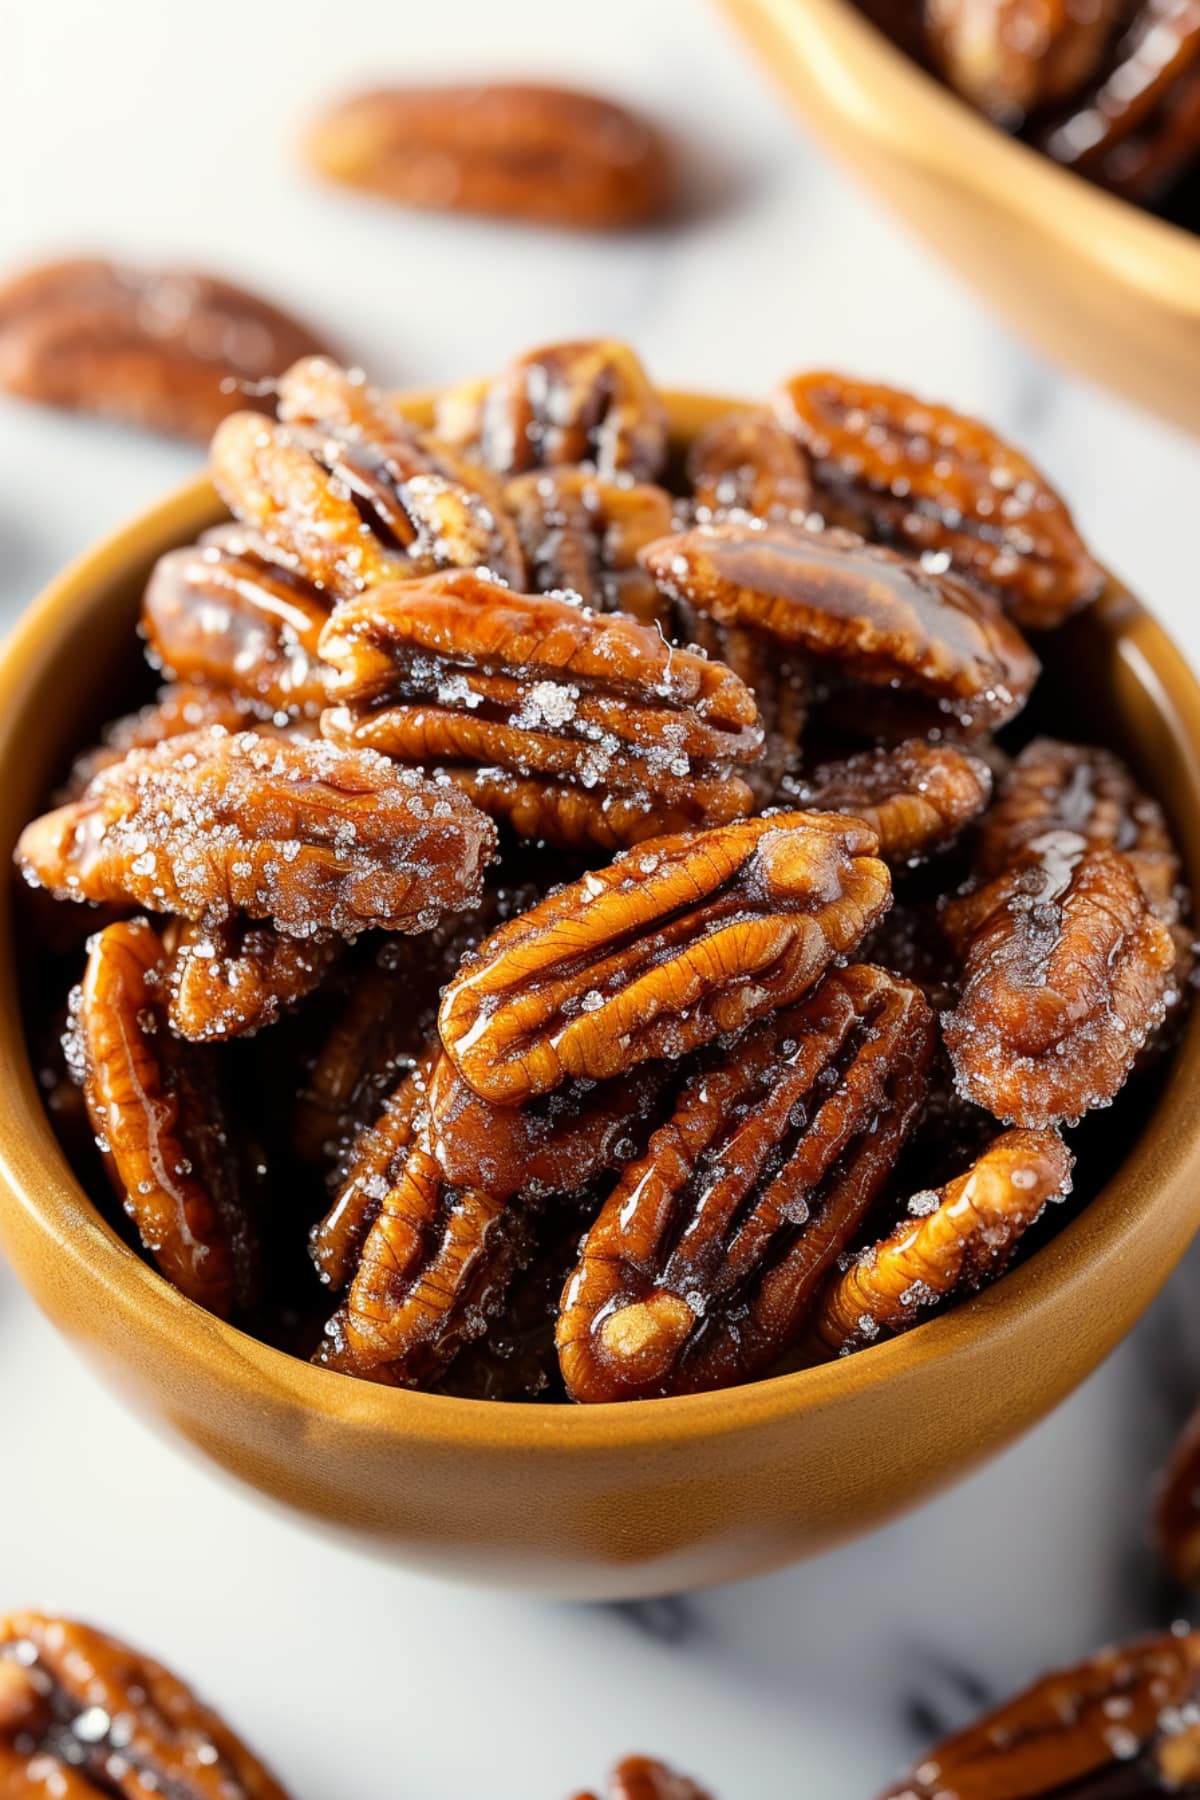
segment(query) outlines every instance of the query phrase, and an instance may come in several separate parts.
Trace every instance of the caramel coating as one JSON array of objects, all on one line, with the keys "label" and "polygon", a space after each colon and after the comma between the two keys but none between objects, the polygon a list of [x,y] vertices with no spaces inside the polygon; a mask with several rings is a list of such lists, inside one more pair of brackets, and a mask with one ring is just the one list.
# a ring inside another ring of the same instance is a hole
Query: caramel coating
[{"label": "caramel coating", "polygon": [[[633,1756],[625,1759],[612,1770],[605,1793],[605,1800],[710,1800],[710,1796],[688,1777],[682,1776],[659,1761],[641,1756]],[[575,1796],[575,1800],[598,1800],[597,1795],[586,1793]]]},{"label": "caramel coating", "polygon": [[545,594],[568,590],[596,610],[627,612],[651,625],[660,617],[661,605],[653,580],[637,558],[643,547],[673,530],[675,505],[670,493],[653,483],[600,478],[586,468],[565,466],[518,475],[506,483],[505,500],[515,518],[532,591]]},{"label": "caramel coating", "polygon": [[815,503],[808,459],[792,434],[765,411],[746,411],[725,415],[703,430],[688,448],[687,475],[691,485],[694,512],[698,522],[715,522],[741,515],[776,521],[803,523]]},{"label": "caramel coating", "polygon": [[666,411],[632,348],[616,340],[583,340],[546,345],[512,361],[496,378],[453,389],[438,401],[436,437],[477,456],[487,466],[506,476],[566,464],[584,464],[605,480],[625,474],[639,481],[655,481],[661,473],[669,443]]},{"label": "caramel coating", "polygon": [[0,387],[29,400],[204,442],[223,417],[237,407],[271,404],[255,398],[254,388],[321,345],[307,327],[262,298],[214,276],[183,269],[142,269],[86,258],[35,266],[0,285]]},{"label": "caramel coating", "polygon": [[95,937],[73,1012],[75,1043],[72,1056],[81,1074],[89,1117],[114,1189],[159,1268],[184,1295],[221,1317],[229,1317],[247,1288],[250,1253],[240,1167],[227,1120],[218,1073],[209,1052],[180,1044],[168,1031],[165,1014],[167,957],[161,940],[146,920],[112,923]]},{"label": "caramel coating", "polygon": [[690,1392],[729,1385],[765,1373],[794,1344],[824,1277],[861,1227],[921,1109],[934,1042],[933,1016],[918,989],[870,966],[858,965],[831,974],[802,1004],[766,1019],[740,1040],[724,1061],[707,1063],[684,1085],[670,1120],[654,1133],[644,1157],[628,1166],[587,1235],[578,1265],[564,1292],[557,1337],[563,1377],[573,1399],[591,1402]]},{"label": "caramel coating", "polygon": [[1104,575],[1086,548],[1063,501],[1031,462],[982,423],[904,392],[822,371],[793,377],[776,394],[777,413],[813,456],[818,483],[848,511],[840,521],[916,553],[942,553],[957,574],[995,591],[1018,623],[1029,629],[1052,627],[1099,595]]},{"label": "caramel coating", "polygon": [[1117,0],[1000,0],[925,0],[924,17],[928,43],[941,74],[965,99],[1003,125],[1017,126],[1036,109],[1070,98],[1095,73],[1125,9]]},{"label": "caramel coating", "polygon": [[673,160],[664,137],[644,116],[599,95],[532,83],[494,83],[477,86],[394,87],[354,93],[322,114],[308,129],[305,148],[309,162],[325,176],[407,206],[470,212],[576,229],[624,229],[659,219],[670,209],[674,184]]},{"label": "caramel coating", "polygon": [[514,1105],[574,1078],[605,1079],[652,1058],[676,1058],[793,1000],[819,979],[835,958],[848,954],[887,907],[891,891],[886,867],[875,858],[876,837],[862,822],[832,814],[793,813],[746,821],[712,832],[653,840],[551,896],[494,932],[446,988],[438,1018],[443,1045],[466,1080],[484,1099]]},{"label": "caramel coating", "polygon": [[887,1791],[886,1800],[1040,1800],[1061,1796],[1144,1796],[1200,1793],[1200,1729],[1195,1722],[1200,1689],[1200,1633],[1180,1631],[1139,1639],[1049,1675],[930,1749],[906,1777]]},{"label": "caramel coating", "polygon": [[1015,629],[986,598],[950,576],[929,574],[917,564],[841,532],[813,532],[786,526],[730,522],[695,529],[652,545],[642,555],[665,596],[687,602],[726,625],[746,626],[870,684],[913,690],[965,724],[998,727],[1019,712],[1039,672],[1038,661]]},{"label": "caramel coating", "polygon": [[1150,910],[1131,863],[1119,852],[1089,851],[1080,856],[1050,854],[947,906],[942,918],[963,953],[962,995],[943,1024],[960,1092],[1004,1121],[1035,1128],[1078,1118],[1092,1107],[1107,1104],[1121,1088],[1147,1036],[1161,1022],[1173,992],[1174,945],[1169,930]]},{"label": "caramel coating", "polygon": [[891,1233],[861,1250],[843,1272],[833,1278],[821,1298],[810,1333],[815,1350],[822,1355],[845,1354],[885,1335],[896,1335],[920,1322],[923,1311],[965,1298],[1003,1274],[1023,1235],[1049,1203],[1069,1193],[1073,1158],[1055,1131],[1012,1130],[999,1135],[966,1172],[940,1188],[911,1196],[904,1216]]},{"label": "caramel coating", "polygon": [[812,810],[830,810],[863,818],[879,836],[881,858],[890,863],[910,865],[953,840],[985,808],[991,792],[991,774],[984,761],[952,745],[911,738],[892,748],[870,750],[817,767],[807,775],[786,780],[783,792],[789,804]]},{"label": "caramel coating", "polygon": [[252,706],[237,694],[202,682],[169,682],[162,687],[152,702],[111,722],[104,729],[100,742],[76,757],[57,797],[63,801],[79,799],[100,771],[124,760],[131,750],[153,748],[160,743],[215,725],[231,733],[254,728],[270,735],[278,729],[257,717]]},{"label": "caramel coating", "polygon": [[228,918],[239,912],[301,938],[333,932],[352,937],[365,928],[426,931],[444,914],[477,900],[482,870],[494,846],[492,824],[458,794],[363,751],[209,730],[170,740],[99,772],[81,798],[31,823],[20,836],[16,860],[26,880],[65,898],[133,904],[195,920]]},{"label": "caramel coating", "polygon": [[174,1033],[192,1042],[215,1042],[260,1031],[318,987],[341,952],[338,940],[306,939],[284,936],[269,924],[251,924],[242,917],[209,921],[172,921],[163,936],[169,959],[166,975],[169,1023]]},{"label": "caramel coating", "polygon": [[142,1800],[154,1792],[178,1800],[288,1800],[284,1790],[248,1747],[182,1682],[151,1658],[84,1624],[39,1612],[21,1611],[0,1619],[0,1792],[9,1800],[102,1800],[103,1796]]}]

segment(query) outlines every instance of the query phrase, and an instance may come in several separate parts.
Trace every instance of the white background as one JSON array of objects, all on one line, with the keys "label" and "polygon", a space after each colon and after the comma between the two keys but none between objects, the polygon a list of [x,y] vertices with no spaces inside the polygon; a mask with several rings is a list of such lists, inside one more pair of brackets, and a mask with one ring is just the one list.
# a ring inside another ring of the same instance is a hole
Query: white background
[{"label": "white background", "polygon": [[[631,337],[659,382],[758,394],[789,368],[822,363],[886,377],[987,416],[1029,448],[1066,490],[1092,543],[1200,655],[1195,556],[1200,447],[1041,364],[808,144],[727,26],[699,0],[608,0],[597,8],[543,1],[353,4],[61,0],[6,8],[0,139],[0,255],[6,268],[38,255],[92,250],[214,267],[278,296],[327,330],[382,383],[421,385],[486,370],[529,343],[597,332]],[[1130,1347],[1034,1436],[956,1493],[867,1543],[782,1575],[666,1607],[584,1610],[456,1589],[362,1560],[229,1488],[127,1417],[73,1361],[0,1265],[0,1605],[55,1604],[129,1635],[188,1673],[273,1760],[300,1800],[380,1795],[557,1799],[633,1746],[670,1754],[730,1800],[783,1800],[802,1792],[864,1800],[918,1750],[929,1719],[958,1720],[974,1680],[998,1694],[1049,1660],[1084,1653],[1105,1633],[1165,1617],[1141,1538],[1149,1476],[1164,1430],[1163,1379],[1188,1387],[1172,1333],[1188,1303],[1186,1271]],[[293,141],[308,111],[349,84],[504,72],[573,78],[641,101],[691,137],[708,198],[689,224],[660,237],[594,240],[396,212],[318,185],[298,164]],[[6,623],[65,559],[162,492],[196,464],[195,451],[0,402],[0,615]]]}]

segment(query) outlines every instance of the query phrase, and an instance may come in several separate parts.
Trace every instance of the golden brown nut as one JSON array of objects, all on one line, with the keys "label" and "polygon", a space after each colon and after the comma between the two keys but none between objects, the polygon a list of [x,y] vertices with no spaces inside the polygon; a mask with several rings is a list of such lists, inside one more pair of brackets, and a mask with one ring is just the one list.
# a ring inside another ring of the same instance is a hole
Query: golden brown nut
[{"label": "golden brown nut", "polygon": [[1079,856],[1077,838],[1070,854],[1058,855],[1053,844],[1043,857],[946,906],[942,920],[963,956],[962,992],[957,1007],[944,1020],[944,1037],[954,1063],[959,1091],[1003,1121],[1036,1128],[1082,1116],[1090,1108],[1108,1103],[1123,1085],[1142,1046],[1172,1001],[1175,952],[1170,932],[1149,908],[1132,864],[1120,853],[1091,850]]},{"label": "golden brown nut", "polygon": [[479,213],[576,228],[613,229],[639,225],[661,218],[670,208],[674,184],[672,161],[665,139],[650,122],[629,108],[597,95],[531,83],[495,83],[478,86],[398,87],[355,93],[327,111],[308,129],[307,156],[317,171],[339,182],[370,190],[402,205]]},{"label": "golden brown nut", "polygon": [[888,1235],[860,1250],[841,1274],[835,1275],[819,1301],[811,1329],[813,1349],[822,1356],[845,1354],[885,1335],[896,1335],[919,1323],[925,1311],[966,1297],[1002,1275],[1026,1230],[1039,1218],[1046,1205],[1069,1194],[1073,1158],[1055,1131],[1012,1130],[999,1135],[967,1171],[938,1190],[925,1190],[909,1197],[906,1214]]},{"label": "golden brown nut", "polygon": [[945,556],[954,571],[995,591],[1015,619],[1026,628],[1052,627],[1100,593],[1104,576],[1082,541],[1064,502],[1025,457],[978,421],[896,390],[823,371],[793,377],[776,394],[777,413],[811,453],[819,486],[841,511],[836,521],[916,553]]},{"label": "golden brown nut", "polygon": [[659,619],[661,604],[653,580],[638,560],[640,550],[675,527],[673,497],[657,484],[613,479],[602,480],[586,468],[566,466],[513,477],[505,486],[506,501],[515,518],[533,593],[554,593],[567,589],[598,610],[627,612],[648,625]]},{"label": "golden brown nut", "polygon": [[706,1062],[684,1086],[670,1120],[653,1135],[644,1157],[627,1167],[588,1234],[579,1263],[564,1291],[557,1336],[563,1377],[573,1399],[592,1402],[681,1393],[731,1385],[764,1373],[794,1344],[825,1275],[863,1225],[921,1108],[934,1041],[933,1017],[919,990],[867,965],[834,972],[801,1004],[764,1020],[733,1047],[726,1060]]},{"label": "golden brown nut", "polygon": [[447,911],[462,909],[478,899],[483,869],[494,847],[494,827],[452,789],[437,786],[368,752],[340,750],[331,745],[209,730],[175,738],[99,772],[82,797],[34,821],[20,836],[16,859],[25,879],[64,898],[129,903],[193,920],[228,918],[239,912],[255,919],[270,919],[282,933],[303,938],[335,932],[350,937],[367,928],[426,931]]},{"label": "golden brown nut", "polygon": [[163,936],[169,959],[166,977],[169,1023],[174,1032],[192,1042],[211,1042],[253,1033],[273,1023],[286,1010],[314,991],[326,976],[342,949],[338,939],[302,939],[283,935],[268,923],[253,924],[241,917],[229,919],[170,922]]},{"label": "golden brown nut", "polygon": [[203,682],[172,682],[162,686],[153,702],[111,722],[102,732],[100,742],[76,757],[57,797],[62,801],[79,799],[99,771],[122,761],[132,749],[149,749],[165,741],[216,725],[231,733],[254,728],[272,735],[277,728],[257,717],[252,706],[239,695]]},{"label": "golden brown nut", "polygon": [[687,469],[697,521],[716,522],[739,514],[767,520],[802,523],[813,507],[813,489],[808,460],[792,433],[763,410],[727,414],[699,433],[688,450]]},{"label": "golden brown nut", "polygon": [[668,447],[667,413],[633,350],[617,340],[583,340],[548,345],[514,360],[495,378],[451,390],[439,400],[436,421],[437,439],[456,446],[505,476],[565,464],[585,464],[605,480],[624,474],[641,481],[655,481],[661,474]]},{"label": "golden brown nut", "polygon": [[998,727],[1019,712],[1039,672],[1038,661],[1015,629],[987,598],[951,576],[929,574],[915,563],[842,532],[812,532],[788,526],[730,522],[697,528],[651,545],[642,555],[664,595],[710,614],[721,624],[754,628],[786,648],[832,665],[871,685],[915,691],[964,724]]},{"label": "golden brown nut", "polygon": [[786,779],[782,796],[789,805],[812,810],[830,810],[863,818],[879,836],[881,857],[890,863],[912,864],[953,840],[985,807],[991,792],[991,772],[982,760],[954,746],[910,738],[895,747],[870,750],[816,768],[806,775]]},{"label": "golden brown nut", "polygon": [[33,267],[0,285],[0,387],[31,400],[204,441],[234,408],[271,403],[255,396],[256,387],[320,345],[308,328],[260,297],[213,276],[186,270],[142,270],[95,259],[78,259]]},{"label": "golden brown nut", "polygon": [[1065,1796],[1129,1798],[1200,1793],[1200,1633],[1179,1630],[1133,1641],[1048,1676],[933,1747],[881,1800],[1052,1800],[1065,1800]]},{"label": "golden brown nut", "polygon": [[180,1043],[169,1031],[166,1018],[167,956],[161,941],[147,920],[113,923],[96,936],[74,1008],[72,1055],[83,1083],[90,1120],[114,1189],[162,1273],[187,1297],[225,1318],[248,1299],[252,1276],[253,1249],[238,1151],[228,1124],[219,1071],[209,1051]]},{"label": "golden brown nut", "polygon": [[143,597],[142,627],[152,659],[175,681],[218,687],[244,698],[261,716],[316,716],[326,701],[329,671],[318,656],[318,639],[329,612],[328,597],[296,571],[275,560],[267,540],[241,526],[224,526],[205,533],[196,545],[168,552],[157,561]]},{"label": "golden brown nut", "polygon": [[153,1660],[91,1627],[52,1615],[22,1611],[0,1620],[0,1791],[7,1800],[98,1800],[105,1796],[141,1800],[156,1794],[175,1800],[288,1800],[283,1788],[241,1740],[176,1677]]},{"label": "golden brown nut", "polygon": [[1030,111],[1073,96],[1097,69],[1125,11],[1122,0],[924,0],[926,38],[938,68],[953,87],[980,110],[1006,126],[1017,127]]},{"label": "golden brown nut", "polygon": [[[596,614],[554,597],[516,594],[474,572],[453,571],[423,580],[385,585],[336,608],[321,638],[321,654],[337,671],[331,690],[339,704],[322,718],[323,733],[335,742],[377,749],[401,761],[468,774],[467,792],[517,825],[529,790],[513,792],[495,773],[568,787],[584,821],[595,820],[584,837],[607,846],[655,834],[655,823],[683,812],[685,823],[724,822],[750,810],[752,795],[730,765],[755,761],[762,749],[754,697],[729,669],[666,644],[660,634],[620,614]],[[568,814],[543,806],[533,834],[568,842]]]},{"label": "golden brown nut", "polygon": [[[710,1796],[690,1779],[677,1773],[659,1761],[641,1756],[625,1758],[612,1772],[605,1792],[606,1800],[710,1800]],[[579,1794],[574,1800],[598,1800],[594,1794]]]},{"label": "golden brown nut", "polygon": [[552,895],[493,933],[446,988],[438,1018],[443,1044],[465,1079],[484,1099],[515,1105],[575,1078],[606,1079],[649,1059],[675,1058],[798,998],[839,957],[849,954],[889,904],[890,884],[886,867],[875,858],[876,837],[862,822],[830,814],[791,813],[744,821],[717,831],[653,840]]}]

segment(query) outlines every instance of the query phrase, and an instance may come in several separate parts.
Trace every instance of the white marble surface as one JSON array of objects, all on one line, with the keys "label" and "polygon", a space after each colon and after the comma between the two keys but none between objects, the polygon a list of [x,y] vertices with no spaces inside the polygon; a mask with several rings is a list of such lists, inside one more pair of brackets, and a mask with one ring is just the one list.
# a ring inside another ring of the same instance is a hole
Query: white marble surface
[{"label": "white marble surface", "polygon": [[[14,6],[6,19],[4,103],[0,113],[0,262],[86,247],[218,265],[289,300],[329,327],[382,381],[424,384],[485,369],[526,343],[601,330],[633,338],[658,380],[753,394],[793,365],[826,363],[878,374],[981,411],[1026,444],[1067,490],[1092,541],[1200,656],[1194,545],[1200,447],[1041,364],[811,147],[718,17],[698,0],[611,0],[592,10],[548,0],[278,6],[223,0],[186,8],[155,0]],[[1143,1540],[1149,1477],[1173,1419],[1200,1378],[1200,1330],[1190,1330],[1200,1266],[1182,1272],[1130,1345],[1035,1434],[954,1493],[869,1541],[790,1572],[689,1600],[629,1609],[559,1607],[453,1588],[367,1562],[265,1509],[153,1438],[85,1374],[0,1266],[0,1605],[44,1602],[106,1622],[187,1670],[276,1762],[300,1800],[344,1800],[351,1795],[555,1800],[631,1746],[655,1750],[706,1776],[725,1800],[865,1800],[938,1728],[1052,1660],[1081,1654],[1105,1635],[1172,1616]],[[503,70],[586,80],[644,101],[690,134],[721,179],[709,209],[670,236],[613,242],[392,213],[315,186],[297,166],[291,142],[307,106],[344,84],[395,76]],[[66,558],[189,472],[194,452],[0,403],[0,616],[7,622]]]}]

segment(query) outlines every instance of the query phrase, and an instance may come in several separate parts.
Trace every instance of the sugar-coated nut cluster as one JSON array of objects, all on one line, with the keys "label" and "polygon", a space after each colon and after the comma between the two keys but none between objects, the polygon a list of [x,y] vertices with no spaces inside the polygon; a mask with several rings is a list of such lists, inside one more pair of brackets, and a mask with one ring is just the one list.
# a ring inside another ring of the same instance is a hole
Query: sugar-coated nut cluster
[{"label": "sugar-coated nut cluster", "polygon": [[[442,399],[432,430],[327,358],[305,357],[280,378],[278,420],[236,412],[217,428],[213,474],[234,519],[160,559],[145,589],[142,631],[161,691],[77,757],[51,810],[27,826],[16,851],[42,937],[48,1011],[73,981],[62,1071],[49,1070],[52,1106],[86,1178],[102,1165],[142,1249],[187,1297],[334,1372],[464,1396],[596,1402],[690,1394],[844,1354],[909,1329],[1000,1276],[1071,1182],[1075,1157],[1060,1134],[1151,1062],[1181,1014],[1191,954],[1178,857],[1162,814],[1113,752],[1042,738],[1006,747],[1040,672],[1024,630],[1052,626],[1097,597],[1104,582],[1061,500],[1028,462],[975,420],[828,373],[792,378],[767,408],[719,417],[687,447],[670,443],[664,407],[631,349],[601,341],[549,345]],[[50,919],[45,894],[80,902],[82,931]]]}]

